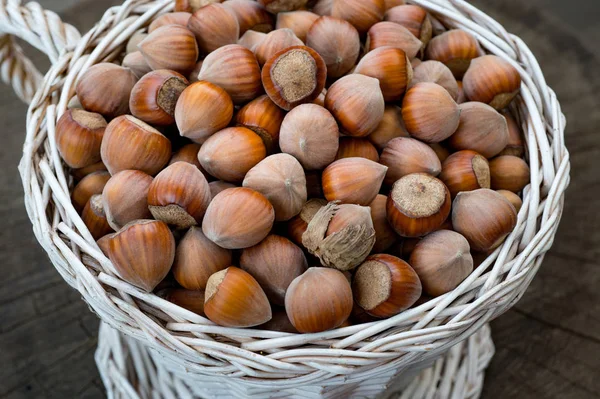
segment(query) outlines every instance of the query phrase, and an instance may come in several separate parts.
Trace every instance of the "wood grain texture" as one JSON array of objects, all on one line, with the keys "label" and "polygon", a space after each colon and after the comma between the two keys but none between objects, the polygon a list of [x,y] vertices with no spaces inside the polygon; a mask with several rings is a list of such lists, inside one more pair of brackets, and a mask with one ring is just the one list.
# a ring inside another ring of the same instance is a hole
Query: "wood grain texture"
[{"label": "wood grain texture", "polygon": [[[568,119],[567,145],[571,153],[573,172],[563,220],[553,247],[524,298],[510,311],[492,323],[497,353],[487,373],[483,398],[556,399],[588,399],[600,397],[600,315],[600,228],[600,179],[597,172],[600,167],[600,95],[600,49],[597,44],[600,37],[600,26],[597,22],[600,2],[588,0],[507,0],[500,2],[489,0],[470,0],[473,4],[494,17],[511,32],[521,37],[533,50],[541,64],[549,84],[557,93]],[[98,321],[76,293],[62,281],[31,233],[31,226],[24,209],[21,184],[16,167],[18,163],[24,136],[26,107],[20,103],[7,87],[3,87],[0,99],[0,117],[5,127],[0,149],[1,187],[0,217],[5,226],[0,231],[0,268],[3,277],[0,283],[0,361],[7,366],[0,368],[0,397],[12,399],[61,397],[68,398],[103,398],[104,391],[93,361]],[[96,22],[108,7],[121,1],[67,0],[39,0],[42,6],[55,10],[84,32]],[[34,59],[43,71],[49,64],[38,53]]]}]

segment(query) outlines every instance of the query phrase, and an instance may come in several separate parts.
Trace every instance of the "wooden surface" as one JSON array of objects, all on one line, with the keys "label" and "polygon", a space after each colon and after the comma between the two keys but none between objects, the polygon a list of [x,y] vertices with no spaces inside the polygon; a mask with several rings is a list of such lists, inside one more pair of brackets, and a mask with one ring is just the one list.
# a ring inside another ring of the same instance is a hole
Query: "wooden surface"
[{"label": "wooden surface", "polygon": [[[487,373],[483,398],[538,398],[583,399],[600,397],[600,215],[600,94],[600,23],[600,3],[596,0],[472,0],[474,4],[499,20],[509,31],[522,37],[531,47],[544,69],[548,83],[557,92],[568,120],[567,143],[572,155],[573,171],[563,221],[554,245],[528,292],[515,308],[492,323],[497,353]],[[0,152],[0,193],[0,215],[4,228],[0,230],[0,359],[0,398],[101,398],[105,394],[93,361],[98,322],[76,293],[62,281],[35,240],[23,206],[21,183],[16,169],[21,153],[26,109],[6,87],[1,86],[0,117],[3,125]],[[63,18],[85,32],[115,0],[40,0],[41,4],[60,13]],[[37,56],[40,68],[48,67],[42,57]]]}]

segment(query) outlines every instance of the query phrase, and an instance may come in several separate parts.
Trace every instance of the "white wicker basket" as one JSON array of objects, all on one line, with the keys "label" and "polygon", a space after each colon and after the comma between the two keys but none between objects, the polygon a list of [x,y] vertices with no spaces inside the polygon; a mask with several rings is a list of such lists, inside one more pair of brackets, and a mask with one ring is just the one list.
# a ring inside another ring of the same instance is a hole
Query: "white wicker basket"
[{"label": "white wicker basket", "polygon": [[[168,371],[160,359],[137,340],[125,336],[103,322],[100,327],[98,348],[95,355],[96,362],[110,399],[174,398],[187,399],[202,397],[208,398],[225,397],[247,398],[247,389],[239,385],[231,388],[227,377],[202,378],[198,381],[185,375],[176,375]],[[372,398],[370,393],[385,390],[381,398],[396,399],[415,399],[438,398],[473,399],[479,398],[483,387],[484,373],[494,354],[495,349],[491,337],[489,326],[486,325],[476,333],[464,341],[452,347],[448,353],[423,369],[412,367],[411,372],[389,385],[382,383],[381,378],[374,378],[367,384],[361,384],[361,391],[353,393]],[[354,387],[343,386],[334,388],[339,397],[346,397],[343,391]],[[214,394],[219,390],[224,391],[223,395]]]},{"label": "white wicker basket", "polygon": [[75,82],[91,65],[119,57],[128,38],[158,15],[173,10],[173,0],[128,0],[120,7],[110,8],[96,27],[80,39],[75,29],[61,23],[56,15],[42,10],[35,3],[22,7],[18,0],[0,0],[0,32],[19,36],[50,55],[53,65],[43,80],[10,37],[0,37],[0,58],[3,79],[11,83],[22,98],[31,102],[27,117],[27,133],[20,170],[24,186],[26,207],[36,236],[65,280],[79,291],[92,310],[104,321],[123,333],[140,340],[157,352],[154,357],[172,373],[207,382],[226,376],[229,388],[242,387],[246,393],[257,391],[257,397],[266,397],[262,390],[278,390],[278,396],[303,395],[310,397],[328,397],[340,386],[350,387],[344,394],[349,397],[378,378],[392,378],[433,360],[476,332],[487,322],[503,313],[520,299],[538,270],[552,242],[562,214],[564,193],[569,181],[569,156],[564,144],[565,120],[554,92],[547,86],[535,57],[519,38],[507,33],[497,22],[462,0],[411,0],[428,10],[447,26],[464,29],[477,37],[484,49],[507,60],[519,70],[523,81],[521,93],[513,104],[513,111],[520,121],[526,138],[528,158],[531,169],[531,184],[526,188],[517,226],[508,239],[455,290],[390,319],[321,333],[300,335],[257,330],[224,328],[159,298],[141,291],[120,279],[111,262],[102,254],[71,203],[69,193],[72,182],[58,154],[55,142],[55,124],[73,95]]}]

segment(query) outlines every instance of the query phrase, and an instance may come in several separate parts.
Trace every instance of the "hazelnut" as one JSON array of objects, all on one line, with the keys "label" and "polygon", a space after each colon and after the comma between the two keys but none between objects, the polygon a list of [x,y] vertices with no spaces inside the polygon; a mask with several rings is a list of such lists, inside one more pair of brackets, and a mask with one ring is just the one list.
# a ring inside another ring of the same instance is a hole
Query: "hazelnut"
[{"label": "hazelnut", "polygon": [[87,176],[93,173],[103,171],[107,171],[106,165],[101,161],[91,165],[81,168],[71,170],[71,173],[75,181],[80,181]]},{"label": "hazelnut", "polygon": [[491,177],[491,188],[495,190],[508,190],[517,193],[523,190],[530,182],[530,169],[526,162],[522,159],[511,155],[505,155],[494,158],[490,161],[489,166]]},{"label": "hazelnut", "polygon": [[198,158],[203,168],[211,175],[221,180],[235,183],[242,182],[246,173],[266,157],[266,148],[261,138],[251,130],[243,127],[235,127],[222,130],[210,137],[202,146],[198,154]]},{"label": "hazelnut", "polygon": [[497,155],[510,155],[518,157],[523,157],[525,151],[525,147],[523,135],[520,127],[515,119],[510,113],[506,111],[501,112],[505,118],[507,122],[508,130],[508,143],[506,147]]},{"label": "hazelnut", "polygon": [[219,4],[213,3],[205,6],[194,12],[187,25],[188,29],[195,35],[200,51],[208,54],[224,46],[237,43],[240,33],[240,27],[236,15],[229,8]]},{"label": "hazelnut", "polygon": [[71,197],[72,203],[77,212],[81,212],[91,197],[96,194],[101,194],[106,184],[109,180],[111,176],[107,171],[97,171],[85,176],[74,188]]},{"label": "hazelnut", "polygon": [[444,146],[439,143],[430,143],[429,145],[434,151],[442,164],[450,155],[450,151]]},{"label": "hazelnut", "polygon": [[306,39],[307,46],[312,48],[320,54],[323,58],[327,67],[327,73],[329,78],[338,78],[346,74],[355,66],[359,56],[360,50],[360,39],[359,34],[352,24],[342,19],[324,16],[314,22],[307,34]]},{"label": "hazelnut", "polygon": [[175,258],[172,269],[173,275],[178,283],[183,287],[190,290],[205,290],[210,276],[217,272],[225,269],[232,265],[232,254],[230,250],[224,249],[218,246],[207,238],[203,233],[200,227],[192,226],[183,237],[177,246]]},{"label": "hazelnut", "polygon": [[448,188],[453,199],[459,192],[467,191],[471,191],[482,188],[490,188],[490,166],[486,158],[474,151],[464,150],[450,155],[442,165],[442,171],[439,177]]},{"label": "hazelnut", "polygon": [[477,41],[474,36],[467,32],[459,29],[453,29],[434,37],[428,44],[425,55],[426,59],[438,61],[446,65],[452,72],[457,79],[461,79],[469,67],[472,60],[480,56],[481,50]]},{"label": "hazelnut", "polygon": [[178,25],[168,25],[156,29],[151,33],[139,44],[139,48],[149,66],[154,70],[162,69],[166,69],[178,72],[184,75],[195,67],[199,55],[198,46],[193,33],[185,27]]},{"label": "hazelnut", "polygon": [[82,219],[94,239],[97,240],[113,231],[113,230],[108,223],[102,202],[102,195],[96,194],[97,195],[92,195],[86,204],[82,212]]},{"label": "hazelnut", "polygon": [[418,242],[411,254],[409,263],[418,275],[421,281],[425,293],[435,297],[454,290],[473,270],[473,262],[468,241],[461,234],[448,230],[441,230],[430,234]]},{"label": "hazelnut", "polygon": [[393,105],[387,105],[385,109],[383,119],[375,131],[368,136],[368,138],[380,151],[384,149],[389,142],[391,140],[398,137],[410,137],[404,125],[404,121],[402,119],[400,107]]},{"label": "hazelnut", "polygon": [[211,202],[206,212],[201,229],[207,237],[222,248],[233,249],[241,249],[254,246],[267,237],[273,226],[275,215],[273,207],[263,195],[248,188],[232,188],[219,193]]},{"label": "hazelnut", "polygon": [[338,122],[345,133],[350,136],[357,137],[365,137],[375,131],[383,119],[383,115],[385,110],[385,101],[378,80],[370,77],[358,74],[353,74],[344,77],[338,80],[328,89],[325,100],[325,106],[332,114]]},{"label": "hazelnut", "polygon": [[362,34],[366,33],[372,26],[383,19],[385,12],[385,4],[384,0],[318,0],[314,6],[313,11],[320,15],[328,15],[336,18],[343,19],[349,22]]},{"label": "hazelnut", "polygon": [[274,208],[276,221],[286,221],[299,214],[307,200],[306,179],[302,166],[293,156],[286,154],[275,154],[266,158],[249,170],[244,179],[243,186],[250,188],[262,194],[270,201]]},{"label": "hazelnut", "polygon": [[273,102],[285,110],[290,110],[296,106],[314,101],[320,94],[324,88],[327,75],[327,69],[324,61],[319,54],[312,49],[304,46],[294,46],[277,53],[267,61],[262,71],[262,79],[265,90]]},{"label": "hazelnut", "polygon": [[288,239],[277,235],[269,235],[266,239],[254,246],[243,250],[240,259],[240,267],[249,273],[256,279],[263,289],[271,302],[276,305],[284,305],[286,292],[293,280],[305,272],[308,266],[306,258],[302,250]]},{"label": "hazelnut", "polygon": [[386,11],[394,7],[405,4],[405,0],[384,0],[385,6]]},{"label": "hazelnut", "polygon": [[324,170],[322,177],[323,190],[325,197],[328,201],[337,201],[348,204],[356,204],[365,206],[372,202],[379,192],[388,168],[376,162],[368,160],[364,158],[345,158],[340,160],[335,161]]},{"label": "hazelnut", "polygon": [[200,144],[204,143],[211,135],[228,126],[233,116],[233,103],[231,98],[224,89],[218,86],[209,82],[200,81],[191,85],[184,90],[180,96],[175,109],[175,119],[181,136],[188,138]]},{"label": "hazelnut", "polygon": [[116,231],[120,230],[126,224],[135,220],[144,219],[151,219],[152,216],[148,208],[148,192],[153,180],[151,176],[141,171],[135,170],[124,170],[114,175],[107,183],[102,193],[103,201],[103,205],[109,225]]},{"label": "hazelnut", "polygon": [[212,197],[206,178],[194,165],[186,162],[178,162],[169,166],[158,174],[149,187],[148,197],[148,208],[156,220],[160,220],[179,229],[185,229],[200,224]]},{"label": "hazelnut", "polygon": [[187,87],[189,83],[185,77],[177,72],[166,70],[157,70],[147,74],[140,79],[133,88],[130,99],[129,107],[133,116],[147,123],[155,125],[170,125],[175,123],[174,115],[177,102],[181,94]]},{"label": "hazelnut", "polygon": [[251,130],[261,137],[269,153],[275,152],[279,146],[279,138],[281,126],[285,116],[285,112],[274,103],[266,94],[253,100],[240,109],[236,116],[236,122],[237,126],[241,126]]},{"label": "hazelnut", "polygon": [[248,273],[236,267],[230,267],[212,275],[209,279],[205,293],[206,298],[204,308],[206,316],[212,321],[220,326],[242,328],[256,326],[268,322],[272,317],[271,308],[266,295],[256,280]]},{"label": "hazelnut", "polygon": [[423,236],[440,228],[449,215],[451,207],[451,197],[448,188],[439,180],[429,175],[418,173],[404,176],[394,184],[388,198],[387,209],[388,220],[396,232],[403,237],[416,237]]},{"label": "hazelnut", "polygon": [[164,26],[171,25],[177,25],[187,27],[188,22],[192,14],[189,12],[179,11],[181,12],[173,12],[161,15],[157,18],[149,25],[148,29],[148,33],[151,33],[157,29]]},{"label": "hazelnut", "polygon": [[289,29],[278,29],[271,32],[258,44],[251,50],[254,52],[259,63],[262,66],[276,54],[290,47],[297,46],[301,46],[304,44],[300,39],[295,36],[294,32]]},{"label": "hazelnut", "polygon": [[372,253],[381,253],[389,249],[398,239],[398,237],[393,229],[389,224],[387,220],[387,212],[386,208],[387,202],[387,196],[379,194],[369,205],[376,235],[375,245],[372,250]]},{"label": "hazelnut", "polygon": [[379,80],[381,90],[386,102],[393,102],[401,99],[412,79],[413,73],[412,67],[404,51],[397,48],[389,48],[385,47],[375,49],[366,54],[359,63],[356,68],[355,73],[361,74],[375,78]]},{"label": "hazelnut", "polygon": [[387,10],[384,17],[384,20],[396,23],[405,27],[426,46],[432,38],[432,26],[427,11],[421,7],[414,5],[400,5]]},{"label": "hazelnut", "polygon": [[515,208],[517,213],[519,213],[520,209],[521,209],[523,204],[523,200],[518,195],[511,191],[505,190],[496,190],[499,194],[503,195]]},{"label": "hazelnut", "polygon": [[448,92],[455,101],[458,99],[459,93],[458,83],[449,68],[439,61],[426,61],[423,62],[415,68],[412,80],[410,83],[409,88],[421,82],[429,82],[437,84],[441,86],[448,91]]},{"label": "hazelnut", "polygon": [[258,32],[253,30],[249,30],[240,37],[237,43],[242,46],[252,51],[267,37],[267,33]]},{"label": "hazelnut", "polygon": [[337,123],[331,113],[321,106],[310,104],[304,104],[295,108],[286,115],[281,126],[280,139],[280,146],[282,151],[296,157],[306,170],[320,170],[334,161],[339,147],[339,132]]},{"label": "hazelnut", "polygon": [[356,158],[354,157],[364,158],[375,162],[379,162],[379,153],[373,144],[369,140],[364,138],[342,137],[339,142],[339,149],[336,158],[336,160],[347,158]]},{"label": "hazelnut", "polygon": [[318,211],[311,220],[306,231],[303,235],[303,243],[310,253],[318,257],[323,266],[332,267],[344,271],[350,270],[361,264],[371,251],[375,243],[375,232],[369,208],[356,205],[339,205],[335,203],[329,203]]},{"label": "hazelnut", "polygon": [[160,221],[146,220],[140,220],[129,223],[118,232],[113,235],[109,242],[109,257],[122,278],[128,282],[148,292],[152,292],[157,285],[164,279],[169,272],[173,263],[176,247],[174,237],[166,224]]},{"label": "hazelnut", "polygon": [[289,221],[287,225],[287,236],[298,245],[303,247],[302,236],[306,231],[310,222],[316,213],[323,207],[327,205],[327,201],[322,199],[309,199],[304,205],[300,213]]},{"label": "hazelnut", "polygon": [[261,71],[257,61],[253,53],[249,50],[238,44],[232,44],[220,48],[214,51],[204,59],[198,78],[199,80],[210,82],[221,87],[228,93],[235,104],[240,104],[245,103],[257,97],[263,90],[261,78]]},{"label": "hazelnut", "polygon": [[274,14],[282,12],[287,12],[297,10],[307,6],[309,0],[258,0],[259,4],[263,5],[268,11]]},{"label": "hazelnut", "polygon": [[458,89],[458,95],[456,101],[459,105],[460,104],[467,102],[468,100],[465,95],[463,86],[462,81],[457,81]]},{"label": "hazelnut", "polygon": [[252,30],[262,32],[270,32],[274,27],[273,16],[260,4],[252,0],[227,0],[221,4],[226,7],[235,14],[240,28],[240,35],[245,34],[248,30]]},{"label": "hazelnut", "polygon": [[276,29],[289,29],[293,31],[296,37],[300,39],[302,42],[306,42],[307,35],[309,30],[313,24],[320,16],[309,11],[298,10],[300,11],[285,12],[277,14]]},{"label": "hazelnut", "polygon": [[152,71],[152,68],[148,64],[145,59],[143,55],[140,51],[136,51],[130,53],[125,56],[122,62],[122,66],[131,70],[138,79],[142,78],[146,74]]},{"label": "hazelnut", "polygon": [[126,54],[130,54],[139,50],[138,46],[148,35],[149,34],[141,30],[138,30],[131,36],[127,43],[126,48]]},{"label": "hazelnut", "polygon": [[132,116],[127,115],[116,118],[110,122],[106,129],[101,148],[102,159],[112,176],[120,171],[129,169],[140,170],[152,176],[157,174],[168,162],[171,156],[171,142],[157,130],[144,122]]},{"label": "hazelnut", "polygon": [[494,55],[486,55],[473,60],[463,79],[463,88],[467,97],[472,101],[478,101],[488,104],[498,110],[507,107],[520,90],[521,82],[521,77],[518,70],[506,60]]},{"label": "hazelnut", "polygon": [[88,111],[98,113],[108,118],[113,118],[127,113],[129,109],[129,102],[130,94],[137,80],[137,78],[131,70],[111,63],[100,63],[89,68],[79,79],[76,86],[76,93],[83,107]]},{"label": "hazelnut", "polygon": [[219,3],[223,0],[175,0],[175,12],[187,12],[192,13],[205,6],[209,4],[215,3]]},{"label": "hazelnut", "polygon": [[63,159],[68,166],[74,168],[82,168],[96,163],[101,160],[100,149],[102,140],[107,124],[106,120],[99,114],[93,113],[78,109],[70,109],[65,112],[58,121],[56,128],[56,144],[60,154]]},{"label": "hazelnut", "polygon": [[[448,92],[441,86],[434,83],[423,82],[417,84],[408,90],[404,98],[402,105],[402,114],[405,125],[410,135],[417,139],[430,143],[435,143],[440,142],[448,138],[457,130],[460,121],[461,111],[456,103]],[[433,108],[431,104],[437,104]]]},{"label": "hazelnut", "polygon": [[505,118],[491,107],[485,104],[476,102],[468,102],[459,105],[460,113],[460,122],[456,131],[450,138],[448,142],[450,146],[457,150],[472,150],[477,152],[487,158],[493,157],[499,153],[506,147],[508,140],[508,126]]},{"label": "hazelnut", "polygon": [[422,53],[423,43],[406,28],[398,24],[391,22],[379,22],[372,27],[368,32],[365,47],[367,52],[371,51],[377,48],[386,47],[398,48],[404,51],[409,59],[413,59]]},{"label": "hazelnut", "polygon": [[225,190],[230,188],[234,188],[237,187],[233,184],[222,181],[214,181],[209,183],[209,186],[211,194],[211,198],[213,198],[220,193]]},{"label": "hazelnut", "polygon": [[426,144],[412,138],[400,137],[391,140],[387,145],[383,151],[380,159],[380,163],[388,167],[387,173],[384,181],[386,185],[390,186],[404,176],[414,173],[425,173],[434,176],[438,176],[442,169],[441,163],[434,150]]},{"label": "hazelnut", "polygon": [[291,322],[300,333],[313,333],[325,331],[337,328],[345,322],[351,314],[353,305],[352,289],[344,274],[337,270],[319,267],[312,267],[292,282],[287,291],[285,299],[286,312]]},{"label": "hazelnut", "polygon": [[255,328],[262,330],[282,332],[291,333],[297,334],[298,332],[289,319],[285,310],[273,310],[272,319],[268,322]]},{"label": "hazelnut", "polygon": [[205,316],[204,309],[205,291],[190,290],[178,288],[165,290],[163,294],[166,300],[189,311],[201,316]]},{"label": "hazelnut", "polygon": [[182,147],[174,153],[169,162],[169,166],[177,162],[186,162],[191,164],[197,167],[203,174],[208,181],[215,179],[207,173],[202,167],[198,159],[198,155],[201,145],[193,143],[191,144],[187,144]]},{"label": "hazelnut", "polygon": [[515,228],[517,221],[517,214],[513,205],[502,195],[492,190],[485,189],[459,193],[453,202],[452,217],[452,224],[455,231],[463,235],[468,241],[472,250],[479,251],[487,251],[498,247]]},{"label": "hazelnut", "polygon": [[357,270],[353,280],[352,289],[356,303],[370,315],[381,318],[391,317],[409,308],[420,298],[422,290],[421,283],[417,274],[408,263],[396,257],[386,254],[377,254],[369,257]]}]

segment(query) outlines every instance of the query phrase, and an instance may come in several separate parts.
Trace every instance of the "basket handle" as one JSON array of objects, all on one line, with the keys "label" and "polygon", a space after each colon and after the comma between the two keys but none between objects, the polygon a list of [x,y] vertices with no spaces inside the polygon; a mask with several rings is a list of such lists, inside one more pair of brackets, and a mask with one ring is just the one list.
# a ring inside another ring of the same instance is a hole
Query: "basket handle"
[{"label": "basket handle", "polygon": [[38,3],[32,2],[22,5],[20,0],[0,0],[0,75],[4,83],[11,85],[19,98],[26,103],[30,103],[42,80],[42,75],[33,63],[25,54],[15,38],[20,38],[47,55],[53,65],[56,62],[65,48],[74,47],[81,36],[78,30],[70,24],[64,23],[56,13],[43,9]]}]

